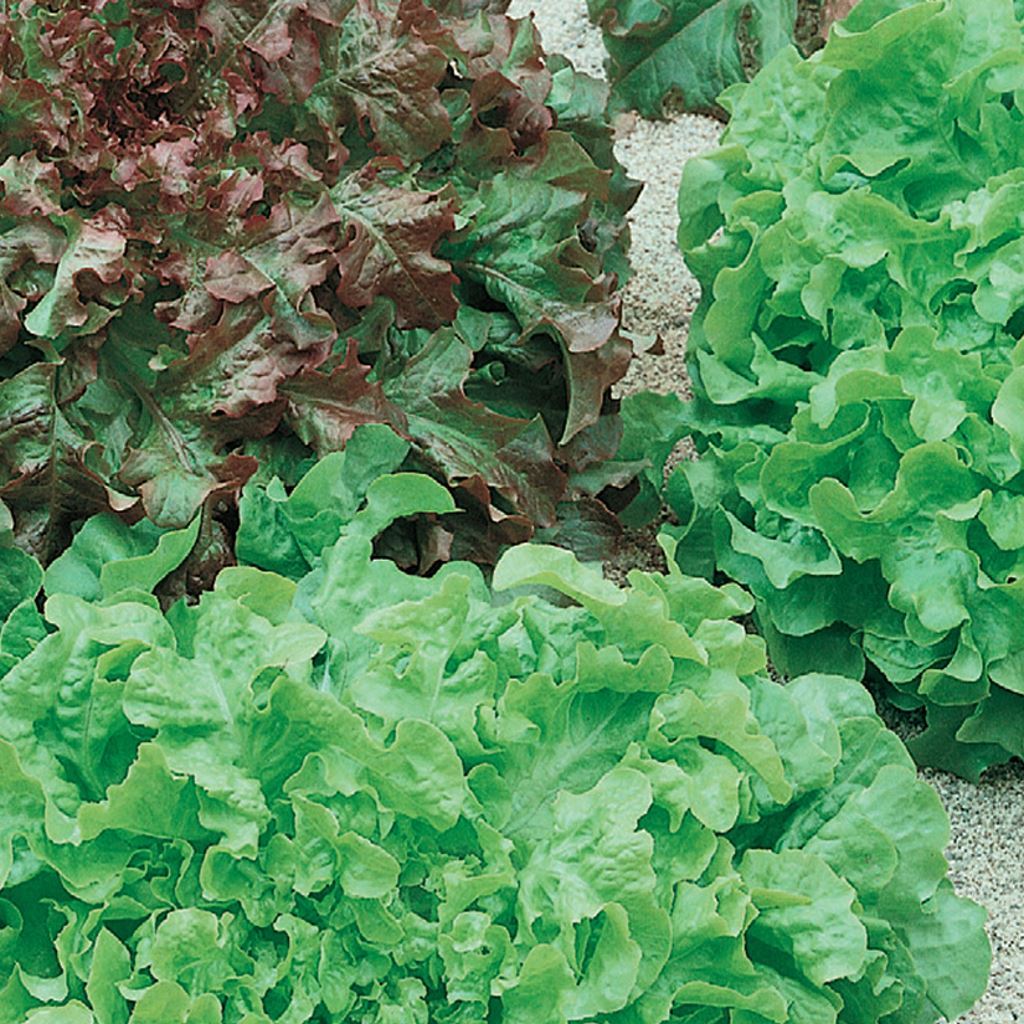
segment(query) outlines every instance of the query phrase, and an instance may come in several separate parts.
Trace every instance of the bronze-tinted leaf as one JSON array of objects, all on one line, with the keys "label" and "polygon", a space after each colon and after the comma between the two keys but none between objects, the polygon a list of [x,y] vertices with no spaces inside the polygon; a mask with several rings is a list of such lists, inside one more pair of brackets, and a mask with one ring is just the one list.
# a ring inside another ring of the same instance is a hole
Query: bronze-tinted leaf
[{"label": "bronze-tinted leaf", "polygon": [[366,423],[384,423],[405,434],[406,420],[403,411],[388,399],[378,383],[366,380],[372,367],[359,363],[357,344],[350,340],[345,360],[329,373],[306,371],[292,378],[282,389],[286,402],[285,418],[289,425],[302,440],[317,452],[324,453],[343,448],[357,426]]},{"label": "bronze-tinted leaf", "polygon": [[55,226],[40,218],[21,219],[0,235],[0,356],[17,342],[22,323],[22,312],[31,300],[39,300],[41,287],[31,274],[18,276],[24,268],[48,268],[56,266],[63,250],[65,237]]},{"label": "bronze-tinted leaf", "polygon": [[324,70],[306,102],[330,140],[340,142],[340,128],[358,122],[366,129],[376,150],[411,162],[426,156],[446,141],[452,129],[438,89],[448,67],[444,52],[424,39],[423,25],[430,25],[436,16],[418,0],[403,0],[398,6],[385,0],[358,0],[336,33],[332,33],[323,50]]},{"label": "bronze-tinted leaf", "polygon": [[420,352],[406,363],[399,374],[382,382],[385,394],[408,415],[408,434],[429,464],[440,470],[451,484],[478,481],[472,488],[494,521],[507,516],[491,499],[481,497],[491,487],[531,522],[548,525],[554,520],[556,503],[564,495],[567,481],[564,472],[556,465],[554,444],[540,415],[527,419],[501,415],[466,397],[463,386],[472,361],[472,352],[451,328],[445,328],[434,334]]},{"label": "bronze-tinted leaf", "polygon": [[458,280],[448,262],[433,255],[439,239],[454,229],[457,197],[450,186],[435,192],[421,192],[388,184],[387,167],[371,163],[359,174],[348,177],[332,190],[331,197],[341,219],[343,239],[337,255],[341,279],[336,293],[346,305],[362,309],[382,295],[394,301],[399,327],[416,326],[434,328],[455,318],[458,306],[452,289]]},{"label": "bronze-tinted leaf", "polygon": [[81,277],[87,275],[107,285],[120,281],[123,271],[123,258],[127,239],[118,228],[95,224],[76,216],[62,218],[67,235],[52,284],[42,299],[25,317],[23,325],[32,334],[38,337],[54,340],[69,328],[75,328],[87,333],[95,332],[112,318],[117,311],[110,305],[119,298],[109,290],[103,297],[107,302],[84,300]]},{"label": "bronze-tinted leaf", "polygon": [[[77,516],[101,506],[179,526],[212,498],[231,497],[263,459],[275,468],[344,446],[358,423],[388,423],[412,444],[410,459],[456,488],[474,526],[451,549],[479,559],[557,519],[569,476],[597,459],[587,430],[617,416],[607,390],[621,374],[630,350],[619,334],[618,285],[625,272],[625,210],[635,196],[614,157],[600,89],[544,53],[532,21],[509,19],[495,0],[187,0],[111,3],[51,0],[0,18],[0,392],[10,411],[2,480],[22,532],[46,558]],[[432,549],[444,558],[448,540],[439,535]]]},{"label": "bronze-tinted leaf", "polygon": [[69,520],[112,507],[121,511],[131,507],[136,499],[122,492],[111,481],[110,468],[102,456],[101,446],[69,419],[63,406],[77,398],[78,388],[64,395],[61,368],[52,363],[37,363],[5,380],[0,380],[0,497],[14,511],[17,531],[36,556],[45,561],[57,553]]}]

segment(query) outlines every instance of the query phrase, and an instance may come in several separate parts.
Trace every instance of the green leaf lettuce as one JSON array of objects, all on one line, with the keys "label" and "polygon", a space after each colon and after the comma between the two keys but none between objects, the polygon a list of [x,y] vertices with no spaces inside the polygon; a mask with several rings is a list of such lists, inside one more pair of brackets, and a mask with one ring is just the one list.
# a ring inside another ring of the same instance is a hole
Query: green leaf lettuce
[{"label": "green leaf lettuce", "polygon": [[866,669],[888,681],[896,704],[927,709],[929,730],[911,744],[918,759],[976,778],[987,766],[1024,753],[1022,531],[1022,325],[1021,228],[1024,35],[1010,0],[978,7],[959,0],[926,3],[862,0],[820,53],[803,61],[792,50],[779,55],[752,84],[726,94],[733,116],[720,149],[687,165],[680,193],[680,243],[704,290],[690,340],[695,403],[686,413],[703,458],[676,471],[666,493],[680,520],[680,564],[706,574],[716,567],[752,590],[776,667],[792,675],[822,666],[860,679]]},{"label": "green leaf lettuce", "polygon": [[[0,878],[5,937],[0,953],[0,1019],[114,1022],[501,1021],[726,1022],[933,1021],[963,1012],[983,990],[989,958],[981,909],[953,895],[943,856],[949,822],[898,739],[881,725],[866,691],[850,679],[807,674],[783,688],[766,677],[764,644],[734,620],[752,607],[745,591],[682,575],[634,571],[620,588],[561,548],[515,546],[498,563],[491,586],[471,563],[449,562],[430,577],[409,576],[373,550],[395,516],[445,513],[444,488],[417,474],[374,475],[402,452],[379,446],[357,443],[313,467],[293,489],[271,483],[242,500],[245,557],[196,602],[177,601],[165,613],[147,592],[181,537],[119,531],[104,519],[85,524],[70,558],[48,576],[44,634],[0,678]],[[276,528],[263,535],[245,525],[254,508]]]}]

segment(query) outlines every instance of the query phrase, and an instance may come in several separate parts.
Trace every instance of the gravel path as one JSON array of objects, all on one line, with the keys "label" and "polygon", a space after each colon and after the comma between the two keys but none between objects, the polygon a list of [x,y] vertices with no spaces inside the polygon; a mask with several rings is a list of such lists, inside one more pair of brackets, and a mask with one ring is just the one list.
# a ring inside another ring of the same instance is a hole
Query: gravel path
[{"label": "gravel path", "polygon": [[[686,334],[700,291],[675,247],[676,191],[683,164],[688,158],[715,147],[721,125],[701,116],[682,115],[665,122],[650,122],[626,116],[619,125],[618,155],[633,177],[645,182],[645,189],[631,214],[633,277],[626,290],[625,319],[628,328],[648,333],[660,332],[665,342],[665,355],[639,357],[618,389],[622,393],[645,389],[687,392],[684,358]],[[977,786],[947,774],[926,770],[921,773],[938,789],[952,820],[952,838],[947,852],[953,881],[958,891],[987,907],[994,957],[990,989],[973,1011],[959,1019],[960,1024],[1024,1024],[1024,765],[1020,761],[992,772]],[[588,22],[584,0],[512,0],[511,13],[519,17],[533,13],[547,50],[565,53],[580,70],[602,76],[603,50],[599,33]],[[616,576],[628,565],[657,566],[662,561],[651,530],[638,535],[618,561]]]}]

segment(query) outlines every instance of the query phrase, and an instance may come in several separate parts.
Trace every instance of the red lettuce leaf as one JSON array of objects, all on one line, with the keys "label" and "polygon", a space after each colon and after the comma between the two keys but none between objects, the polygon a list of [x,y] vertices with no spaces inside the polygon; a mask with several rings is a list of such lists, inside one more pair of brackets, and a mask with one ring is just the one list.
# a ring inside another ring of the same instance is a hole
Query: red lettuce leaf
[{"label": "red lettuce leaf", "polygon": [[389,297],[395,304],[397,325],[435,327],[454,319],[458,308],[452,287],[459,282],[449,263],[433,254],[438,242],[454,229],[458,199],[450,186],[433,193],[387,184],[386,165],[375,162],[340,182],[330,194],[345,227],[337,255],[339,275],[338,298],[346,305],[357,310],[371,305],[378,295]]},{"label": "red lettuce leaf", "polygon": [[608,389],[624,372],[631,348],[620,332],[618,288],[626,269],[624,214],[636,193],[614,160],[600,87],[543,54],[533,23],[506,18],[499,3],[470,0],[271,0],[122,0],[81,5],[55,0],[0,16],[0,486],[28,542],[46,558],[56,553],[76,518],[105,507],[175,527],[238,490],[259,467],[340,448],[360,423],[385,422],[411,442],[410,460],[455,486],[477,525],[464,531],[472,557],[491,558],[497,544],[555,526],[594,430],[604,436],[617,417]]}]

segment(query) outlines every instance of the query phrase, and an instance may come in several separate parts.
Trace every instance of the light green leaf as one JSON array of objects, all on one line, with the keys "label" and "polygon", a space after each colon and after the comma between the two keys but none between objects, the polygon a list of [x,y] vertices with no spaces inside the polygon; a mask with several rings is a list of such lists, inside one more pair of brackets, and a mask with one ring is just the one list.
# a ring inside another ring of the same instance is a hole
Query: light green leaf
[{"label": "light green leaf", "polygon": [[820,859],[804,851],[790,850],[775,854],[765,850],[750,850],[743,856],[739,870],[746,883],[751,886],[751,898],[759,913],[751,925],[751,937],[781,949],[792,956],[798,970],[816,986],[843,977],[856,977],[863,968],[867,955],[867,933],[851,907],[857,895],[852,886],[837,875]]},{"label": "light green leaf", "polygon": [[168,574],[182,563],[194,546],[199,533],[201,517],[197,516],[187,528],[180,530],[163,530],[144,519],[131,528],[112,514],[90,518],[75,537],[70,547],[46,569],[45,587],[49,594],[65,593],[93,601],[108,599],[126,589],[149,592]]}]

